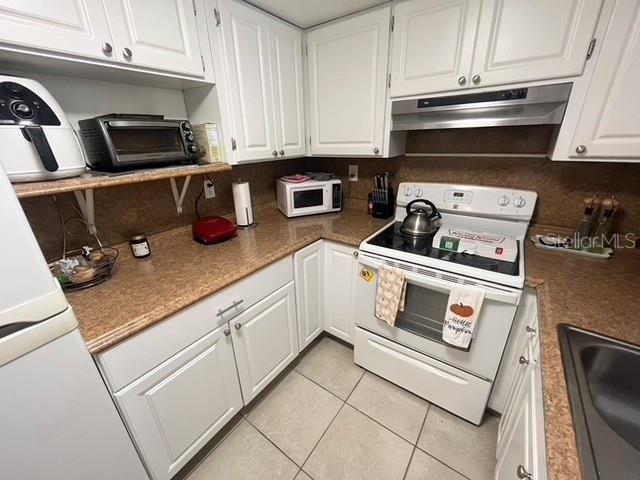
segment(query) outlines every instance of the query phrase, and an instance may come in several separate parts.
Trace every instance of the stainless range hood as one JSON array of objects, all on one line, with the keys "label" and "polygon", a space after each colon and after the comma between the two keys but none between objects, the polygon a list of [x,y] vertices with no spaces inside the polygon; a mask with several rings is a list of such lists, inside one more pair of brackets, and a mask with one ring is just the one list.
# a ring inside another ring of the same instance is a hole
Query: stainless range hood
[{"label": "stainless range hood", "polygon": [[484,127],[527,125],[561,124],[571,91],[572,83],[565,83],[551,85],[503,90],[489,92],[462,94],[451,96],[422,98],[407,100],[395,100],[392,104],[392,131]]}]

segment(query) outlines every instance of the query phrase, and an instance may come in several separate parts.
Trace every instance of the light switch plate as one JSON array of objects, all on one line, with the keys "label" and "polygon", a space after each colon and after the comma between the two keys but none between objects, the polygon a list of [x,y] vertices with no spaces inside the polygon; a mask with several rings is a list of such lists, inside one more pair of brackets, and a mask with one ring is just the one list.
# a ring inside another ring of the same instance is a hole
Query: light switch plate
[{"label": "light switch plate", "polygon": [[205,199],[208,199],[215,198],[216,195],[215,191],[215,187],[213,181],[205,178],[204,183],[204,195]]},{"label": "light switch plate", "polygon": [[349,177],[349,181],[357,182],[358,180],[358,165],[349,165],[348,175]]}]

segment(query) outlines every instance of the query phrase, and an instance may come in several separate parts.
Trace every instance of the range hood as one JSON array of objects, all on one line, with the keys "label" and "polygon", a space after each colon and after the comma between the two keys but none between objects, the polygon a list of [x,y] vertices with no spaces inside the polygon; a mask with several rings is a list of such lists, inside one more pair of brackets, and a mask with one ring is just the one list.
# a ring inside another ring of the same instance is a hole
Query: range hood
[{"label": "range hood", "polygon": [[451,96],[395,100],[392,104],[392,131],[485,127],[525,125],[561,124],[571,91],[572,83],[550,85],[502,90],[490,92],[462,94]]}]

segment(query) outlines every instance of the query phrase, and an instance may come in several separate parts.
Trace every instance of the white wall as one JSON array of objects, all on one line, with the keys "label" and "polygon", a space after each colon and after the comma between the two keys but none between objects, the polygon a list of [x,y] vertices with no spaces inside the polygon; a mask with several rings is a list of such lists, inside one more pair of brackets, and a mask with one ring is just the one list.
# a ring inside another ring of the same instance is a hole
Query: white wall
[{"label": "white wall", "polygon": [[182,90],[117,83],[95,80],[35,73],[15,72],[14,74],[34,79],[42,83],[59,103],[76,130],[78,120],[89,118],[102,114],[113,113],[163,114],[167,118],[187,119],[188,117]]}]

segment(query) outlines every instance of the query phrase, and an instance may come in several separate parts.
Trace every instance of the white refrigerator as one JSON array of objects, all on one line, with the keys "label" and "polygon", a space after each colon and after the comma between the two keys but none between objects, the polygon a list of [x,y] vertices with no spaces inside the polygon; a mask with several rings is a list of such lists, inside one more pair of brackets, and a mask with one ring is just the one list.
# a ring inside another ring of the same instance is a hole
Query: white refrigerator
[{"label": "white refrigerator", "polygon": [[50,274],[46,263],[6,174],[0,164],[0,478],[16,480],[74,480],[149,479],[147,474],[110,396],[77,328],[77,321],[58,283]]}]

